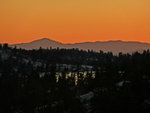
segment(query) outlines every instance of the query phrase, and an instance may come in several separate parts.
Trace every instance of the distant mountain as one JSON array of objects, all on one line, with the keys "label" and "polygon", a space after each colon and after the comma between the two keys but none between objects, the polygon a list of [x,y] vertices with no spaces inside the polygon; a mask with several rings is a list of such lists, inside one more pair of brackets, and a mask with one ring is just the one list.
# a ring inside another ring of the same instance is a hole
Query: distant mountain
[{"label": "distant mountain", "polygon": [[117,40],[119,41],[109,41],[99,42],[101,41],[93,42],[87,42],[71,44],[66,44],[52,40],[47,38],[43,38],[43,39],[33,41],[28,43],[23,43],[19,44],[9,45],[12,47],[16,46],[17,48],[21,48],[29,50],[34,49],[39,49],[40,47],[45,48],[51,48],[49,47],[55,48],[59,47],[60,48],[77,48],[85,50],[93,50],[99,52],[101,50],[105,52],[113,52],[114,54],[118,54],[119,52],[126,53],[132,53],[136,51],[139,51],[140,52],[144,50],[150,49],[150,44],[146,43],[137,42],[129,41],[130,42],[123,41]]},{"label": "distant mountain", "polygon": [[43,38],[43,39],[33,41],[28,43],[24,43],[11,45],[12,46],[16,46],[17,48],[21,48],[29,50],[34,49],[39,49],[40,47],[44,48],[48,48],[53,47],[54,48],[62,46],[63,44],[59,42],[57,42],[47,38]]}]

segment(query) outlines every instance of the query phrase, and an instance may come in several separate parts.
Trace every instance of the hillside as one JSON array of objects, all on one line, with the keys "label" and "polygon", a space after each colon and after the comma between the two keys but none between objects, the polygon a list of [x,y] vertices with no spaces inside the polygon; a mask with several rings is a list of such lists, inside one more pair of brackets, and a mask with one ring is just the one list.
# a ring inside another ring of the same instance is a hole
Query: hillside
[{"label": "hillside", "polygon": [[42,38],[44,39],[36,40],[28,43],[14,44],[9,46],[15,47],[14,46],[18,47],[16,48],[28,49],[26,50],[39,49],[40,47],[45,48],[51,48],[49,47],[55,48],[59,47],[60,48],[67,48],[65,49],[72,48],[77,48],[85,50],[93,50],[97,52],[99,52],[101,50],[105,52],[113,52],[114,54],[118,54],[119,52],[126,53],[132,53],[136,51],[140,52],[144,50],[150,49],[150,44],[146,43],[137,42],[129,41],[131,42],[119,41],[121,40],[117,41],[109,41],[99,42],[101,41],[93,42],[88,42],[78,43],[70,44],[66,44],[52,40],[47,38]]}]

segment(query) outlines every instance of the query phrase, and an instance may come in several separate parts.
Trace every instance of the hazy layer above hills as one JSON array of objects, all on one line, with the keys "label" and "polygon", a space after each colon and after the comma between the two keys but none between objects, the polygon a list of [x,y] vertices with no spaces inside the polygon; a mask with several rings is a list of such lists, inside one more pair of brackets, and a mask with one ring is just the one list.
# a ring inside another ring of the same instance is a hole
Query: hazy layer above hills
[{"label": "hazy layer above hills", "polygon": [[17,46],[15,47],[29,50],[34,49],[39,49],[40,47],[45,48],[51,48],[49,47],[55,48],[59,47],[60,48],[77,48],[85,50],[93,50],[99,52],[101,50],[105,52],[113,52],[114,54],[118,54],[119,52],[126,53],[132,53],[136,51],[139,51],[140,52],[144,50],[150,49],[150,44],[146,43],[136,42],[132,42],[116,41],[110,41],[98,42],[100,41],[94,42],[87,42],[71,44],[64,44],[60,42],[55,41],[47,38],[43,38],[43,39],[33,41],[28,43],[23,43],[19,44],[9,45],[12,47]]}]

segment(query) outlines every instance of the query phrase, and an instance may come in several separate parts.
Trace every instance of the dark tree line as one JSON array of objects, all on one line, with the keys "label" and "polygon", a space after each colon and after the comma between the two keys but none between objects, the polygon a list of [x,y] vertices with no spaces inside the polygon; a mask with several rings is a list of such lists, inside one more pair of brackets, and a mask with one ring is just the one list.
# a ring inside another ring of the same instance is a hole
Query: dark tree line
[{"label": "dark tree line", "polygon": [[[119,55],[114,55],[110,52],[105,54],[103,51],[98,52],[78,50],[79,49],[44,49],[40,48],[39,50],[25,50],[21,49],[11,48],[6,44],[0,46],[0,113],[88,113],[140,113],[150,113],[150,51],[148,50],[144,51],[141,53],[136,52],[131,55],[119,53]],[[66,79],[66,74],[68,71],[68,69],[64,69],[58,83],[56,81],[56,74],[59,70],[57,68],[57,64],[67,64],[76,65],[77,67],[76,71],[79,72],[81,65],[90,65],[96,73],[96,77],[92,80],[90,72],[87,73],[87,77],[83,79],[83,76],[78,76],[78,83],[77,87],[74,83],[74,78],[70,78]],[[89,100],[82,102],[80,96],[89,92],[94,92],[94,97]]]}]

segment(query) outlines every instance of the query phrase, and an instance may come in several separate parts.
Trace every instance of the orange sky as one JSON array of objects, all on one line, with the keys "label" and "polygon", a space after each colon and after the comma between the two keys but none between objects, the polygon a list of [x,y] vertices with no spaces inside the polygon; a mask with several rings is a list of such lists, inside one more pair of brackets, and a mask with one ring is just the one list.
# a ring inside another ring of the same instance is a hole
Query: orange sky
[{"label": "orange sky", "polygon": [[14,43],[27,42],[44,37],[46,37],[65,43],[69,43],[89,41],[99,41],[114,40],[137,41],[146,42],[150,43],[150,0],[0,0],[0,44],[5,42],[10,43]]}]

